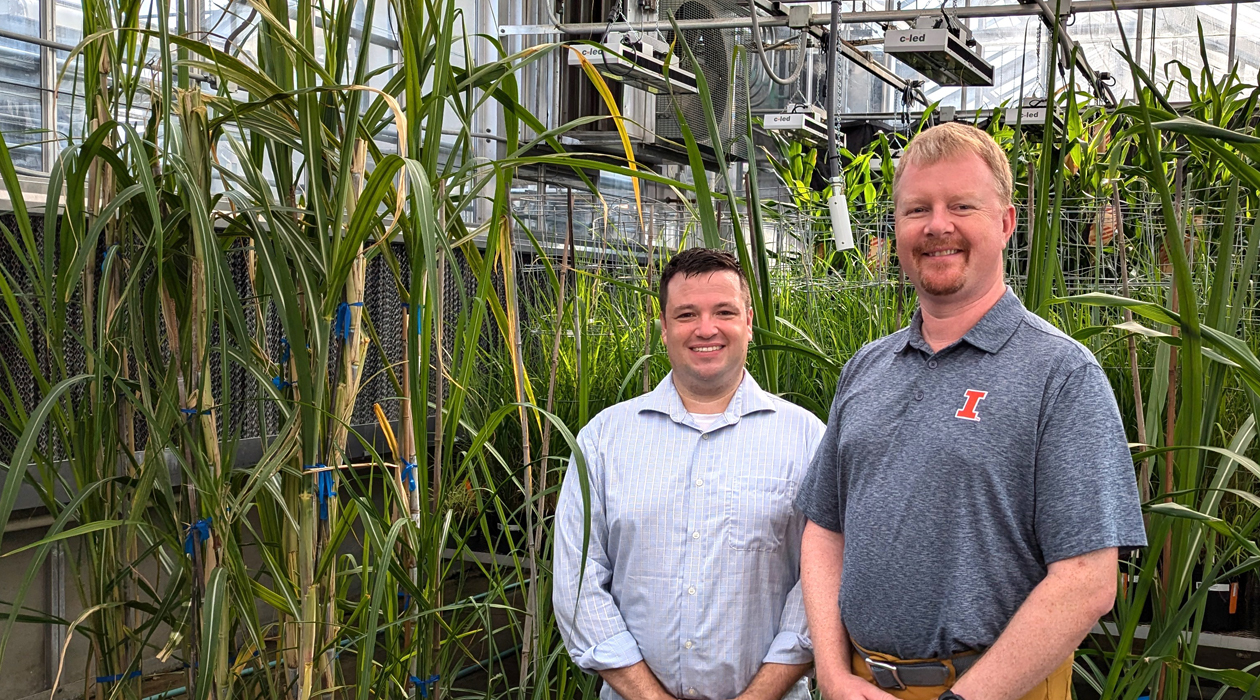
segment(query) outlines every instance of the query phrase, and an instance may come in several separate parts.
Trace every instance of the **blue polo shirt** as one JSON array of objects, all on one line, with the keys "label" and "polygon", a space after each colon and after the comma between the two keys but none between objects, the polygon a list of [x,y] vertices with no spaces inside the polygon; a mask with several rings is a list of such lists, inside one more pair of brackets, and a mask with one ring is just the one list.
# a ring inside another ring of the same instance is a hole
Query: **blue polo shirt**
[{"label": "blue polo shirt", "polygon": [[842,618],[854,643],[905,659],[937,658],[991,646],[1032,589],[1045,577],[1049,563],[1105,548],[1144,546],[1146,542],[1132,461],[1119,412],[1107,378],[1091,351],[1024,308],[1011,290],[960,340],[936,353],[922,338],[920,311],[909,327],[864,346],[843,368],[825,432],[796,503],[815,524],[846,535],[840,602]]}]

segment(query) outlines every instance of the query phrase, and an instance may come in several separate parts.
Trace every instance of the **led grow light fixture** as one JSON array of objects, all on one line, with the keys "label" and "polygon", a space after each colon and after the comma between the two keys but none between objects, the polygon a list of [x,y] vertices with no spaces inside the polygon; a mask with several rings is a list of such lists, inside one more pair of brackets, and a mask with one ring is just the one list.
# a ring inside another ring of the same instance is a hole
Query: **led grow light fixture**
[{"label": "led grow light fixture", "polygon": [[[763,121],[764,128],[769,131],[787,132],[790,138],[794,137],[812,145],[818,145],[826,143],[828,135],[825,110],[813,105],[798,103],[789,103],[783,113],[764,114]],[[838,132],[837,137],[839,147],[845,147],[844,134]]]},{"label": "led grow light fixture", "polygon": [[968,29],[956,18],[943,12],[939,14],[919,16],[913,29],[886,31],[884,41],[885,52],[910,66],[931,80],[942,86],[993,86],[994,67],[983,59],[981,49]]},{"label": "led grow light fixture", "polygon": [[[669,46],[660,40],[639,33],[609,32],[601,44],[577,44],[573,46],[577,53],[569,51],[568,66],[581,66],[583,57],[605,78],[613,79],[654,94],[672,93],[699,95],[695,74],[681,67],[676,54],[669,56]],[[668,79],[665,72],[666,58],[670,58]]]},{"label": "led grow light fixture", "polygon": [[1061,129],[1063,125],[1060,109],[1056,108],[1052,114],[1045,98],[1024,98],[1017,107],[1008,107],[1005,112],[1005,123],[1013,128],[1018,122],[1023,128],[1037,130],[1044,129],[1048,120],[1052,121],[1053,129]]}]

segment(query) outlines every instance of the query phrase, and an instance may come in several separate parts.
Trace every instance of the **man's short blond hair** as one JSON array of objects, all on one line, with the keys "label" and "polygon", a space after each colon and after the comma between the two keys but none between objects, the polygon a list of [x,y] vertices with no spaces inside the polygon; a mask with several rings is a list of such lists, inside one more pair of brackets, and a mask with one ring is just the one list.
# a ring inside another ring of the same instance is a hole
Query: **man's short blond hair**
[{"label": "man's short blond hair", "polygon": [[1004,203],[1012,203],[1012,174],[1007,156],[996,141],[986,132],[973,126],[957,122],[946,122],[922,132],[912,139],[905,149],[894,175],[893,184],[894,198],[903,169],[907,165],[924,166],[936,164],[941,161],[973,154],[980,158],[991,171],[1000,200]]}]

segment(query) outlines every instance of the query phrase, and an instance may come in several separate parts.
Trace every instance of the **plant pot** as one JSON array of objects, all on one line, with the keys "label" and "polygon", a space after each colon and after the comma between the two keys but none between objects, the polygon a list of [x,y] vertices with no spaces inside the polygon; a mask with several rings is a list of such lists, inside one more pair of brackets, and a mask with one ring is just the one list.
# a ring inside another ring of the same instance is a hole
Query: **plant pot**
[{"label": "plant pot", "polygon": [[1243,588],[1244,592],[1242,602],[1245,629],[1260,637],[1260,575],[1255,571],[1250,571],[1242,576],[1244,583]]},{"label": "plant pot", "polygon": [[1202,632],[1233,632],[1245,628],[1244,599],[1244,581],[1236,579],[1228,582],[1220,582],[1210,586],[1204,612]]}]

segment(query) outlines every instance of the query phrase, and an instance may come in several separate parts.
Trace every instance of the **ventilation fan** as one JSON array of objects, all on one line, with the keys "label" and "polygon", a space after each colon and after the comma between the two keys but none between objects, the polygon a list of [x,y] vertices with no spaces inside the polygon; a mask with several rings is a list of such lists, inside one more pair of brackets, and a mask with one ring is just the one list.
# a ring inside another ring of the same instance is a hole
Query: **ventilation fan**
[{"label": "ventilation fan", "polygon": [[[727,154],[742,158],[746,157],[743,142],[734,140],[747,133],[747,109],[743,76],[732,74],[735,47],[744,44],[746,30],[724,29],[683,29],[681,33],[695,58],[694,63],[680,45],[674,49],[682,68],[693,73],[703,73],[707,83],[721,143]],[[712,149],[714,143],[701,95],[658,95],[656,121],[657,135],[685,148],[682,130],[675,112],[675,103],[685,118],[688,126],[700,145]],[[747,16],[747,0],[661,0],[659,8],[662,18],[672,16],[679,21],[712,19]],[[673,32],[667,32],[665,41],[674,41]]]}]

